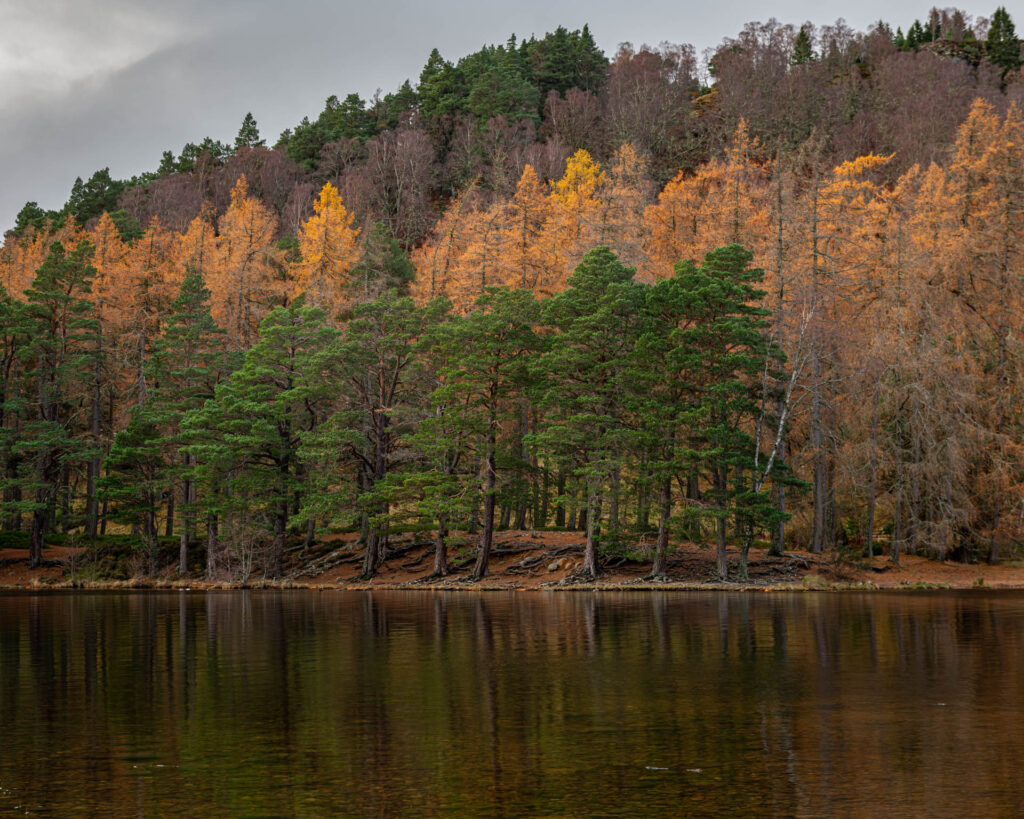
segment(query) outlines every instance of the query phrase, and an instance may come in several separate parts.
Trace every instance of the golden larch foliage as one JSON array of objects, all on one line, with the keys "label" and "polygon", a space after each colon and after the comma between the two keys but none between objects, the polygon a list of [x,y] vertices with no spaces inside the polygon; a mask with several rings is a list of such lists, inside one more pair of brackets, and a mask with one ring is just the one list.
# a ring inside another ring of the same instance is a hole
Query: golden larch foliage
[{"label": "golden larch foliage", "polygon": [[219,222],[219,236],[217,260],[210,273],[211,309],[215,319],[227,332],[228,344],[238,349],[248,349],[254,342],[258,325],[273,304],[283,297],[283,280],[278,276],[281,255],[275,245],[274,238],[277,228],[277,218],[259,199],[249,195],[246,179],[242,174],[232,190],[230,203]]},{"label": "golden larch foliage", "polygon": [[323,187],[314,204],[314,214],[304,224],[299,233],[299,248],[301,260],[292,267],[293,282],[290,290],[293,297],[306,292],[311,304],[336,312],[346,301],[344,289],[348,282],[348,274],[358,259],[357,241],[359,229],[353,227],[354,216],[345,207],[337,190],[329,181]]}]

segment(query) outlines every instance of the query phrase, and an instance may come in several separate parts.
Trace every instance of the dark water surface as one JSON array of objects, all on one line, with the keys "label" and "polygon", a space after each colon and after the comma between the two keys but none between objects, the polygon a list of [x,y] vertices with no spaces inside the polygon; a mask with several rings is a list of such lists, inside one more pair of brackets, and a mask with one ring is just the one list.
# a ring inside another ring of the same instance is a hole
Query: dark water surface
[{"label": "dark water surface", "polygon": [[882,594],[255,592],[0,594],[0,815],[24,812],[63,815],[657,816],[716,815],[1011,816],[1024,812],[1024,595],[975,592]]}]

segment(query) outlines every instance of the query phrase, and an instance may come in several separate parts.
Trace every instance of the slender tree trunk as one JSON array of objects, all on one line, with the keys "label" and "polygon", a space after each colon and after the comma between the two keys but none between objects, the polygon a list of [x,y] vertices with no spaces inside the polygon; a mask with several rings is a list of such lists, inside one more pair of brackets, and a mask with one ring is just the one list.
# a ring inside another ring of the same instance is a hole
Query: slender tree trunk
[{"label": "slender tree trunk", "polygon": [[[532,491],[532,512],[531,529],[544,528],[547,524],[549,486],[550,478],[549,471],[546,463],[541,469],[536,447],[528,447],[527,448],[532,477],[531,481]],[[530,414],[531,430],[534,436],[537,432],[538,420],[536,411]]]},{"label": "slender tree trunk", "polygon": [[493,423],[489,429],[485,461],[484,507],[482,524],[479,545],[479,556],[472,577],[476,580],[482,579],[486,575],[493,538],[495,497],[496,473],[495,451],[496,445],[496,436]]},{"label": "slender tree trunk", "polygon": [[97,486],[101,464],[100,451],[102,403],[101,398],[101,381],[102,335],[98,333],[92,394],[91,421],[91,432],[93,452],[89,460],[86,493],[86,537],[91,541],[96,540],[98,525],[98,509]]},{"label": "slender tree trunk", "polygon": [[752,522],[748,519],[743,521],[742,532],[742,537],[739,564],[739,577],[742,582],[749,582],[748,567],[748,562],[749,552],[753,541],[754,531]]},{"label": "slender tree trunk", "polygon": [[[620,484],[620,468],[617,462],[612,471],[610,479],[610,483],[608,524],[610,533],[614,539],[618,540],[619,518]],[[616,460],[620,456],[616,452]]]},{"label": "slender tree trunk", "polygon": [[175,494],[173,486],[167,496],[166,522],[165,527],[165,537],[171,538],[173,536],[175,516]]},{"label": "slender tree trunk", "polygon": [[207,543],[206,566],[206,575],[208,580],[215,579],[217,571],[217,560],[220,550],[218,527],[219,529],[219,522],[216,514],[210,513],[207,519]]},{"label": "slender tree trunk", "polygon": [[648,470],[649,456],[645,449],[642,455],[639,474],[636,481],[637,505],[637,528],[642,533],[647,532],[649,528],[650,506],[649,475]]},{"label": "slender tree trunk", "polygon": [[902,534],[902,488],[898,488],[896,492],[894,504],[894,510],[893,533],[890,552],[890,559],[894,564],[899,565],[900,549]]},{"label": "slender tree trunk", "polygon": [[[728,579],[728,562],[726,544],[727,519],[723,508],[719,507],[720,513],[716,519],[716,531],[717,535],[716,546],[716,566],[719,578],[724,581]],[[727,487],[728,475],[723,469],[715,469],[714,474],[714,486],[719,493],[724,494]]]},{"label": "slender tree trunk", "polygon": [[184,464],[186,468],[186,475],[183,479],[182,486],[182,524],[179,545],[179,573],[183,576],[188,575],[188,549],[190,541],[194,536],[196,516],[195,510],[196,492],[195,485],[188,476],[187,472],[192,463],[191,456],[187,454],[184,457]]},{"label": "slender tree trunk", "polygon": [[[527,512],[530,501],[536,494],[536,487],[535,474],[533,470],[528,470],[529,479],[524,478],[523,483],[527,482],[532,492],[523,491],[521,498],[517,499],[513,528],[520,531],[525,529]],[[519,444],[521,461],[524,466],[532,465],[529,448],[527,444],[527,438],[529,431],[529,407],[525,400],[522,404],[519,422],[520,426]]]},{"label": "slender tree trunk", "polygon": [[586,541],[583,573],[592,579],[596,579],[598,572],[597,556],[598,536],[597,528],[598,524],[598,513],[597,509],[599,492],[596,480],[591,477],[587,479]]},{"label": "slender tree trunk", "polygon": [[[29,547],[29,568],[37,568],[41,566],[46,514],[44,509],[38,508],[32,513]],[[46,491],[41,489],[36,497],[45,502]]]},{"label": "slender tree trunk", "polygon": [[559,468],[557,473],[556,482],[556,493],[559,499],[558,503],[555,510],[555,526],[558,528],[566,528],[566,505],[562,500],[565,494],[566,488],[566,477],[563,469]]},{"label": "slender tree trunk", "polygon": [[569,490],[566,525],[567,531],[576,531],[577,527],[577,489],[576,482],[573,481]]},{"label": "slender tree trunk", "polygon": [[289,513],[288,500],[285,498],[280,500],[277,514],[275,518],[275,530],[272,544],[268,574],[270,578],[277,579],[281,577],[283,572],[283,561],[287,528],[287,524]]},{"label": "slender tree trunk", "polygon": [[671,477],[665,477],[661,484],[659,503],[659,522],[655,553],[651,576],[657,578],[665,576],[667,565],[667,552],[669,541],[669,532],[671,509]]},{"label": "slender tree trunk", "polygon": [[143,517],[143,537],[149,548],[149,575],[154,578],[158,572],[159,564],[159,546],[157,534],[157,524],[156,517],[155,500],[151,497]]},{"label": "slender tree trunk", "polygon": [[[768,554],[774,556],[782,556],[785,549],[785,535],[786,493],[785,487],[781,482],[776,485],[776,508],[778,519],[773,531]],[[785,435],[779,442],[778,458],[784,461],[786,453],[786,444]]]},{"label": "slender tree trunk", "polygon": [[[827,521],[827,456],[825,450],[820,385],[816,384],[812,396],[811,441],[813,452],[813,523],[811,551],[818,555],[825,550]],[[820,380],[820,366],[814,377]]]},{"label": "slender tree trunk", "polygon": [[549,513],[550,479],[550,471],[545,461],[545,465],[542,470],[542,486],[539,507],[535,513],[531,525],[534,529],[547,527],[548,523]]},{"label": "slender tree trunk", "polygon": [[63,534],[67,534],[70,530],[71,522],[71,498],[72,494],[71,481],[70,465],[65,464],[61,470],[60,475],[60,491],[59,496],[60,504],[60,523]]},{"label": "slender tree trunk", "polygon": [[[775,163],[776,177],[776,258],[777,298],[775,322],[778,331],[776,341],[781,349],[785,349],[786,291],[784,225],[783,169],[778,159]],[[777,522],[772,533],[768,554],[774,556],[781,556],[785,550],[786,498],[786,487],[780,481],[775,487]],[[786,445],[786,436],[784,430],[779,442],[778,457],[780,461],[785,461]],[[786,409],[786,400],[784,394],[780,394],[778,402],[778,414],[781,419]]]},{"label": "slender tree trunk", "polygon": [[[690,504],[691,509],[698,508],[701,498],[699,475],[695,465],[687,476],[686,493],[686,497]],[[688,535],[691,541],[699,541],[702,539],[700,515],[693,515],[688,527]]]},{"label": "slender tree trunk", "polygon": [[726,539],[727,521],[723,515],[716,520],[716,567],[719,579],[724,581],[728,580],[728,563],[726,543]]},{"label": "slender tree trunk", "polygon": [[874,556],[874,538],[876,503],[878,426],[879,422],[878,396],[877,387],[873,397],[872,423],[871,430],[871,449],[869,457],[869,476],[867,492],[867,520],[865,534],[865,557],[870,558]]}]

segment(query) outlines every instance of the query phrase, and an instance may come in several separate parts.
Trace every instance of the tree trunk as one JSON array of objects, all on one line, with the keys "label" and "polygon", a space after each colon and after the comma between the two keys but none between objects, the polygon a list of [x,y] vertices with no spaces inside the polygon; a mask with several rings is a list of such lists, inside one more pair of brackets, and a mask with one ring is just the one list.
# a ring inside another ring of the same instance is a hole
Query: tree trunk
[{"label": "tree trunk", "polygon": [[[620,484],[620,468],[618,462],[612,470],[610,481],[609,508],[608,524],[610,534],[616,541],[618,540],[619,518]],[[616,459],[620,456],[616,452]]]},{"label": "tree trunk", "polygon": [[369,579],[373,577],[380,564],[379,556],[380,546],[380,540],[379,535],[375,527],[371,526],[368,531],[364,556],[362,574],[362,579]]},{"label": "tree trunk", "polygon": [[195,485],[187,475],[188,468],[191,464],[191,456],[187,454],[184,457],[184,464],[186,468],[186,475],[183,479],[182,488],[182,524],[179,545],[179,573],[183,576],[188,575],[188,550],[189,544],[195,534],[196,512],[195,513],[196,491]]},{"label": "tree trunk", "polygon": [[[768,554],[774,556],[782,556],[785,549],[785,534],[786,490],[782,483],[777,483],[776,488],[776,510],[779,518],[773,531]],[[786,444],[784,435],[779,444],[778,458],[784,461]]]},{"label": "tree trunk", "polygon": [[207,544],[206,567],[206,575],[208,580],[215,579],[216,571],[216,565],[219,548],[218,519],[215,514],[209,514],[207,521]]},{"label": "tree trunk", "polygon": [[[811,436],[813,472],[813,522],[811,551],[816,554],[820,554],[825,550],[827,521],[827,458],[825,450],[820,385],[816,383],[813,390],[812,401]],[[816,379],[820,379],[820,366],[815,375]]]},{"label": "tree trunk", "polygon": [[556,480],[556,490],[559,500],[555,512],[555,526],[558,528],[566,528],[566,505],[562,501],[566,487],[566,479],[564,471],[559,467]]},{"label": "tree trunk", "polygon": [[587,484],[586,540],[583,573],[592,579],[596,579],[598,572],[597,557],[598,535],[597,529],[598,521],[597,503],[599,494],[596,480],[588,477]]},{"label": "tree trunk", "polygon": [[[719,578],[724,581],[728,580],[728,563],[726,545],[726,535],[727,521],[724,508],[720,507],[716,522],[717,539],[716,544],[716,566]],[[714,484],[717,491],[723,495],[727,487],[728,476],[724,470],[719,469],[714,471]]]},{"label": "tree trunk", "polygon": [[154,578],[158,571],[159,565],[159,546],[157,534],[157,527],[155,506],[155,502],[151,497],[147,508],[143,517],[143,537],[149,548],[149,576]]},{"label": "tree trunk", "polygon": [[894,504],[894,514],[893,531],[890,554],[890,559],[894,564],[899,565],[900,548],[902,533],[902,488],[898,488],[896,494]]},{"label": "tree trunk", "polygon": [[94,541],[97,535],[98,523],[98,508],[97,485],[101,466],[100,449],[101,427],[101,370],[102,336],[97,333],[97,345],[92,396],[91,419],[91,432],[93,452],[88,464],[86,495],[86,521],[85,534],[90,541]]},{"label": "tree trunk", "polygon": [[175,495],[173,486],[167,497],[165,536],[169,538],[173,537],[175,514]]},{"label": "tree trunk", "polygon": [[671,477],[666,477],[662,482],[659,501],[659,523],[655,554],[651,576],[657,579],[666,575],[667,550],[669,541],[669,530],[671,510]]},{"label": "tree trunk", "polygon": [[878,395],[876,390],[873,396],[873,405],[871,435],[871,448],[869,456],[869,477],[867,491],[867,519],[864,538],[865,552],[865,557],[870,558],[874,556],[874,538],[876,503],[878,427],[879,420]]},{"label": "tree trunk", "polygon": [[742,582],[749,582],[748,569],[748,556],[753,540],[754,533],[752,520],[745,520],[743,526],[742,542],[740,554],[739,567],[739,577]]},{"label": "tree trunk", "polygon": [[496,476],[496,466],[495,457],[496,439],[493,424],[488,434],[485,464],[484,507],[478,558],[472,577],[476,580],[482,579],[486,575],[493,538]]},{"label": "tree trunk", "polygon": [[448,530],[447,519],[447,515],[443,515],[438,518],[435,540],[435,550],[433,571],[431,576],[438,577],[444,577],[448,575],[447,544]]},{"label": "tree trunk", "polygon": [[268,575],[272,579],[279,579],[283,572],[283,561],[288,517],[289,515],[288,501],[286,497],[279,502],[278,512],[275,518],[275,527],[274,538],[272,543]]}]

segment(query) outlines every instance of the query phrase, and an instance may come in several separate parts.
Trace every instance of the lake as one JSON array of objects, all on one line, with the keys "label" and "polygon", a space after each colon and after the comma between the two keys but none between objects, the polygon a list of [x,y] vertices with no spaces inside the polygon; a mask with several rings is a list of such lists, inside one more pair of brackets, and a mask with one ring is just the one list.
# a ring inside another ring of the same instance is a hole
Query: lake
[{"label": "lake", "polygon": [[1015,815],[1024,809],[1020,786],[1024,752],[1024,594],[991,592],[785,593],[214,591],[209,592],[13,593],[0,595],[0,814],[474,816]]}]

